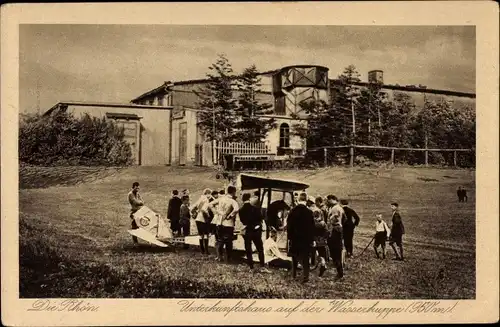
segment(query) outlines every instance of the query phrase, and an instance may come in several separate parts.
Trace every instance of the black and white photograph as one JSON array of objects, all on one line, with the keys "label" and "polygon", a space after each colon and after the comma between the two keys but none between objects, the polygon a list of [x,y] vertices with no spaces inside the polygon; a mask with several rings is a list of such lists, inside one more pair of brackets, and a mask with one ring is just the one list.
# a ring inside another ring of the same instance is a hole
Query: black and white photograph
[{"label": "black and white photograph", "polygon": [[[184,299],[174,303],[181,313],[224,310],[224,302],[194,302],[200,299],[242,299],[240,312],[267,313],[255,300],[325,300],[326,312],[358,311],[355,300],[413,300],[404,309],[409,313],[426,312],[444,314],[452,312],[461,300],[477,300],[477,203],[479,199],[476,169],[479,153],[477,143],[477,28],[473,25],[337,25],[294,24],[141,24],[19,23],[19,106],[17,127],[18,187],[8,190],[18,196],[18,298],[32,301],[31,310],[88,312],[97,311],[98,305],[78,299]],[[377,313],[382,304],[372,302],[370,310]]]}]

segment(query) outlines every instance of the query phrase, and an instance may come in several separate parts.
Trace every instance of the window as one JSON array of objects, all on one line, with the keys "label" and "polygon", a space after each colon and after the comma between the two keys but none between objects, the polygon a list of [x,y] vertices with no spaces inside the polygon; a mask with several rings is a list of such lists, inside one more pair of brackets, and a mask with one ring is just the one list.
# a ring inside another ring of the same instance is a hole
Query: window
[{"label": "window", "polygon": [[277,96],[275,99],[275,108],[274,108],[276,116],[277,115],[286,115],[285,100],[285,96],[281,95],[282,96]]},{"label": "window", "polygon": [[279,146],[282,148],[289,148],[290,144],[290,139],[289,141],[290,136],[289,133],[290,135],[289,125],[285,123],[284,123],[280,125],[280,139]]},{"label": "window", "polygon": [[158,95],[158,106],[163,106],[164,104],[164,97],[160,95],[159,97]]}]

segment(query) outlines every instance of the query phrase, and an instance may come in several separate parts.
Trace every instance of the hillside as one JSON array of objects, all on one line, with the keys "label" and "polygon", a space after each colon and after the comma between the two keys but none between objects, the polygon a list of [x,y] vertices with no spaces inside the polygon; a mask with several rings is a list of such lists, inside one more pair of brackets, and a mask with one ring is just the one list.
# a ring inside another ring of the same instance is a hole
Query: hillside
[{"label": "hillside", "polygon": [[[196,198],[204,187],[223,188],[222,182],[215,179],[215,172],[209,169],[192,167],[133,167],[121,169],[79,168],[67,171],[67,177],[57,168],[32,168],[28,176],[21,170],[20,182],[21,258],[21,297],[35,296],[154,297],[216,297],[222,292],[229,297],[248,297],[361,298],[475,298],[475,171],[464,170],[413,168],[397,168],[390,170],[330,168],[311,171],[280,171],[263,174],[274,177],[301,180],[312,185],[308,191],[312,196],[332,193],[349,200],[362,219],[355,235],[355,256],[367,245],[373,233],[374,214],[379,211],[389,221],[391,200],[399,202],[407,233],[405,240],[407,259],[405,263],[376,260],[371,249],[351,261],[343,283],[333,283],[333,270],[328,271],[323,280],[314,275],[310,286],[304,287],[292,281],[280,271],[270,275],[256,275],[256,282],[250,282],[248,270],[244,264],[221,265],[198,254],[196,249],[160,250],[147,245],[133,249],[127,230],[129,226],[127,193],[134,181],[139,181],[146,204],[165,215],[167,202],[172,189],[189,189]],[[46,256],[59,258],[63,268],[57,265],[42,275],[31,262]],[[82,287],[82,267],[94,267],[107,277],[92,276]],[[468,190],[469,202],[458,204],[455,191],[458,186],[463,186]],[[62,275],[73,275],[73,287],[54,286]],[[177,285],[175,290],[157,290],[159,284]],[[135,281],[122,280],[123,274],[139,274]],[[113,287],[107,285],[106,278],[114,280]],[[131,289],[141,285],[141,291]],[[153,276],[159,277],[152,283]]]}]

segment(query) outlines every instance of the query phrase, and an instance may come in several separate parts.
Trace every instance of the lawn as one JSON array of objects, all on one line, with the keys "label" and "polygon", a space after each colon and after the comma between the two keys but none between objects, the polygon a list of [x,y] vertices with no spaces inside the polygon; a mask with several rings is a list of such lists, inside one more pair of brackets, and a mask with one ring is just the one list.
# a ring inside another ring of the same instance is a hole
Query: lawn
[{"label": "lawn", "polygon": [[[333,193],[339,197],[349,199],[352,206],[361,216],[361,223],[355,233],[355,256],[367,245],[373,234],[374,214],[379,212],[390,222],[390,201],[398,201],[407,232],[405,239],[406,262],[391,261],[391,251],[388,260],[377,260],[371,248],[360,256],[349,261],[349,268],[343,281],[334,283],[335,274],[332,268],[320,279],[314,271],[310,284],[306,286],[292,280],[284,271],[275,271],[271,274],[251,274],[243,263],[217,264],[212,256],[204,257],[194,248],[187,250],[178,248],[162,249],[147,245],[132,247],[130,236],[126,231],[129,226],[127,193],[133,181],[140,181],[145,204],[165,215],[171,190],[188,188],[196,198],[204,187],[222,188],[223,184],[211,169],[192,167],[136,167],[115,169],[91,168],[37,168],[27,167],[20,170],[20,256],[21,264],[20,297],[231,297],[300,298],[413,299],[417,298],[450,299],[475,299],[475,172],[471,170],[400,167],[388,170],[335,168],[304,171],[277,171],[263,174],[273,177],[300,180],[310,183],[309,193],[313,195]],[[456,190],[459,185],[468,189],[469,202],[457,203]]]}]

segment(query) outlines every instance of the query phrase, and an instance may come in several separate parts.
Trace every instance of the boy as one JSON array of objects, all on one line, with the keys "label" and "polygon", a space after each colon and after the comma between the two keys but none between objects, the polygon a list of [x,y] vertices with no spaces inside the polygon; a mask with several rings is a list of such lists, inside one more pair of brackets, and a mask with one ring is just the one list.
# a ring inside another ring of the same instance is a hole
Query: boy
[{"label": "boy", "polygon": [[375,229],[376,231],[374,239],[375,243],[374,244],[374,248],[377,258],[381,259],[380,258],[378,250],[379,245],[382,249],[382,259],[386,259],[386,240],[390,233],[389,228],[386,223],[382,218],[382,214],[376,214],[376,218],[377,220],[375,224]]},{"label": "boy", "polygon": [[[391,203],[391,208],[393,212],[392,217],[392,223],[390,235],[390,240],[389,244],[392,248],[396,255],[396,260],[404,261],[403,251],[402,238],[405,233],[405,229],[403,224],[402,219],[399,213],[399,206],[397,202]],[[399,254],[394,245],[395,242],[399,249]]]},{"label": "boy", "polygon": [[180,208],[182,204],[182,200],[180,199],[178,190],[173,190],[172,193],[172,198],[169,200],[167,213],[167,217],[170,221],[171,225],[171,229],[174,234],[174,235],[178,236],[180,231],[179,224],[180,212]]},{"label": "boy", "polygon": [[[139,228],[136,223],[134,219],[134,213],[138,211],[144,204],[144,202],[141,197],[139,192],[140,186],[138,182],[134,182],[132,186],[132,190],[128,193],[128,199],[131,206],[130,218],[132,219],[131,226],[132,229],[137,229]],[[138,244],[138,240],[136,236],[132,236],[132,237],[134,244]]]},{"label": "boy", "polygon": [[[189,205],[189,196],[185,195],[183,195],[181,201],[182,199],[182,204],[180,208],[180,216],[179,225],[182,236],[186,237],[190,235],[190,223],[191,215]],[[184,246],[185,249],[189,248],[189,245],[185,243]]]}]

